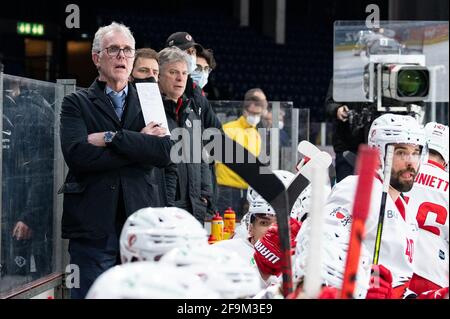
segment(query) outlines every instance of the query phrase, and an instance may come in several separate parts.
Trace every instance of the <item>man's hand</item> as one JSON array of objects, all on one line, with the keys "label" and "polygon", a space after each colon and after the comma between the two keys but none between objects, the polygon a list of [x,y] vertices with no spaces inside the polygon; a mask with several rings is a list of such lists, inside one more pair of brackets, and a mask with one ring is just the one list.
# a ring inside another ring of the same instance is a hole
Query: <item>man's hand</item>
[{"label": "man's hand", "polygon": [[153,122],[151,122],[141,130],[141,133],[163,137],[166,135],[167,131],[167,129],[160,126],[160,124],[156,123],[152,121]]},{"label": "man's hand", "polygon": [[106,145],[104,140],[104,136],[105,132],[101,132],[97,133],[92,133],[88,135],[88,143],[99,147],[106,147]]},{"label": "man's hand", "polygon": [[341,105],[337,110],[337,119],[343,122],[346,122],[348,119],[348,113],[349,109],[348,109],[347,105]]},{"label": "man's hand", "polygon": [[393,290],[392,285],[392,279],[393,281],[392,275],[389,269],[380,264],[378,265],[372,265],[372,273],[369,284],[369,288],[367,292],[366,299],[391,299]]},{"label": "man's hand", "polygon": [[13,230],[12,236],[18,240],[21,240],[30,239],[32,234],[32,230],[26,224],[21,221],[20,221],[18,222],[17,222]]}]

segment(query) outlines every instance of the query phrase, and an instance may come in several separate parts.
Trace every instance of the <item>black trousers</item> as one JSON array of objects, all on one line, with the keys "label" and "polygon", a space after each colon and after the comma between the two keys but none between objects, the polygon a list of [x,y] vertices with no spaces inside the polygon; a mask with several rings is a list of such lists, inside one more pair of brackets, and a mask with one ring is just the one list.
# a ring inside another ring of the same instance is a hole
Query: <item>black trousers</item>
[{"label": "black trousers", "polygon": [[344,158],[343,153],[336,153],[335,159],[336,177],[336,183],[339,182],[346,177],[354,174],[354,167]]},{"label": "black trousers", "polygon": [[71,288],[71,299],[84,299],[87,293],[94,282],[102,273],[120,263],[120,252],[119,239],[122,228],[126,219],[126,215],[124,205],[124,200],[122,194],[122,190],[120,187],[120,193],[115,220],[115,232],[107,235],[105,238],[97,239],[87,239],[83,238],[70,240],[69,244],[70,264],[78,268],[79,272],[79,286]]}]

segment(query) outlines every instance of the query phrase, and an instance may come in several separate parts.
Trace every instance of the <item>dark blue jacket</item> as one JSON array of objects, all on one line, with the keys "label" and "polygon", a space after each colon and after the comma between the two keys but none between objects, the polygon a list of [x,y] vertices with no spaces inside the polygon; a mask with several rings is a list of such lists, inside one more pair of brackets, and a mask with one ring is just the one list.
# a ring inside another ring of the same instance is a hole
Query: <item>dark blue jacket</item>
[{"label": "dark blue jacket", "polygon": [[[65,183],[59,192],[64,193],[64,202],[62,224],[62,238],[101,238],[115,231],[115,215],[118,208],[119,190],[122,191],[126,217],[143,207],[154,207],[163,206],[159,194],[159,185],[155,182],[152,171],[156,167],[163,168],[170,165],[170,151],[172,144],[169,136],[163,137],[152,136],[140,133],[145,124],[136,89],[129,83],[125,111],[120,122],[110,102],[104,91],[105,83],[97,80],[88,89],[80,90],[65,97],[62,104],[60,134],[62,151],[69,170]],[[86,142],[88,134],[106,131],[116,131],[117,133],[108,147],[97,147]]]}]

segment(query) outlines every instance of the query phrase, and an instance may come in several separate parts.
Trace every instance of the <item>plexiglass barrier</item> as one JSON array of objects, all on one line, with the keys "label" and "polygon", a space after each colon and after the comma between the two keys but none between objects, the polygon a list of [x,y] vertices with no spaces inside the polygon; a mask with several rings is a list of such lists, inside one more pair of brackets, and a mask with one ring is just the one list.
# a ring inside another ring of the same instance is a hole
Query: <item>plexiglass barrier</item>
[{"label": "plexiglass barrier", "polygon": [[1,198],[2,203],[0,213],[1,222],[0,233],[0,298],[10,297],[44,279],[63,272],[62,254],[64,253],[60,234],[60,224],[62,198],[57,196],[57,187],[61,184],[64,177],[64,164],[59,145],[59,115],[62,98],[67,92],[65,85],[39,81],[7,75],[0,74],[1,89],[0,107],[3,119],[2,123],[1,178]]},{"label": "plexiglass barrier", "polygon": [[[266,163],[271,166],[272,170],[282,169],[295,172],[295,168],[299,158],[297,147],[300,140],[309,140],[309,109],[299,109],[293,108],[293,102],[284,102],[272,101],[268,103],[267,111],[263,111],[260,122],[256,126],[261,139],[260,151],[258,157],[261,162]],[[239,220],[244,215],[248,208],[246,205],[245,189],[236,184],[232,174],[217,166],[217,171],[211,174],[218,179],[213,181],[215,194],[216,208],[222,213],[227,207],[231,207],[236,211]],[[241,120],[245,123],[245,119],[242,118],[244,101],[209,101],[217,116],[223,125],[235,121]],[[250,144],[250,149],[255,150],[254,144],[255,140],[248,141],[244,139],[246,144]],[[228,124],[234,127],[243,125],[235,123],[236,124]],[[228,133],[226,127],[224,132]]]},{"label": "plexiglass barrier", "polygon": [[[61,239],[62,196],[56,194],[62,184],[67,171],[60,148],[59,129],[59,118],[61,103],[64,96],[76,90],[75,80],[59,80],[56,84],[7,75],[0,73],[0,111],[2,115],[2,148],[0,152],[1,167],[0,174],[2,182],[0,192],[2,204],[0,210],[0,298],[17,297],[30,298],[48,289],[62,286],[65,267],[68,263],[67,241]],[[292,102],[269,102],[268,110],[257,126],[261,133],[261,158],[275,169],[284,169],[294,172],[299,156],[297,149],[298,142],[305,139],[309,141],[309,109],[294,109]],[[242,114],[243,105],[242,101],[210,101],[222,124],[239,118]]]},{"label": "plexiglass barrier", "polygon": [[[261,136],[262,146],[260,158],[263,161],[271,164],[272,169],[281,169],[291,171],[295,171],[295,166],[298,160],[297,147],[299,141],[309,139],[309,109],[295,109],[292,102],[287,102],[269,101],[267,111],[263,112],[260,122],[256,126]],[[221,123],[225,124],[238,119],[242,116],[243,108],[243,101],[210,101],[212,107]]]}]

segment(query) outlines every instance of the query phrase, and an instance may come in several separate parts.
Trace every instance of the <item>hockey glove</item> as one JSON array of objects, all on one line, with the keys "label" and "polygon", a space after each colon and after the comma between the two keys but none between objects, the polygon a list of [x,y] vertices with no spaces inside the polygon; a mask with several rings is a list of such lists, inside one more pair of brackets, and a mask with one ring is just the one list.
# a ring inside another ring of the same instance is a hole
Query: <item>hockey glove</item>
[{"label": "hockey glove", "polygon": [[388,269],[382,265],[372,265],[372,274],[370,279],[369,288],[367,292],[366,299],[392,299],[392,279],[393,281],[392,275],[389,269]]},{"label": "hockey glove", "polygon": [[[271,275],[279,276],[281,273],[281,254],[279,236],[277,223],[269,227],[269,228],[264,236],[256,242],[254,246],[255,248],[254,259],[261,273]],[[293,254],[295,250],[296,243],[295,239],[300,228],[301,224],[294,218],[290,218],[290,238],[292,253]]]}]

